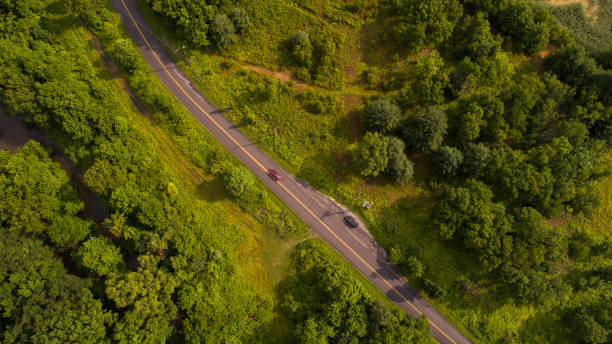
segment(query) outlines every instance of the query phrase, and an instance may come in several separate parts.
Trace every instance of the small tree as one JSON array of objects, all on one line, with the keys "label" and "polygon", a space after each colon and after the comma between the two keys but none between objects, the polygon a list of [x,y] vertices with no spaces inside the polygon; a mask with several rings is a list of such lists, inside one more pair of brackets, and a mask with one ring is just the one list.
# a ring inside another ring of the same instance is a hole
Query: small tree
[{"label": "small tree", "polygon": [[393,180],[397,185],[403,185],[412,179],[414,172],[414,165],[406,156],[404,152],[405,146],[402,140],[396,137],[391,137],[389,141],[389,161],[386,172]]},{"label": "small tree", "polygon": [[247,13],[244,9],[240,8],[233,8],[231,12],[230,13],[229,17],[233,24],[236,31],[236,32],[240,32],[245,29],[249,25],[250,21],[250,19]]},{"label": "small tree", "polygon": [[240,197],[250,190],[253,186],[255,181],[253,174],[244,167],[236,167],[227,174],[225,178],[225,185],[227,190],[235,197]]},{"label": "small tree", "polygon": [[403,263],[404,259],[404,255],[402,251],[399,247],[395,246],[393,246],[389,251],[389,260],[392,264],[397,265],[399,265]]},{"label": "small tree", "polygon": [[364,176],[378,176],[387,166],[389,159],[388,144],[389,146],[389,138],[385,137],[378,133],[374,133],[368,132],[358,146],[355,152],[355,160],[360,173]]},{"label": "small tree", "polygon": [[411,148],[418,152],[427,153],[435,151],[440,147],[447,130],[447,115],[441,107],[435,106],[424,109],[410,117],[403,128],[404,141]]},{"label": "small tree", "polygon": [[363,108],[362,113],[362,120],[363,126],[366,131],[379,132],[385,134],[387,134],[397,127],[401,119],[401,109],[388,98],[384,98],[370,103]]},{"label": "small tree", "polygon": [[225,15],[219,14],[214,17],[212,24],[211,29],[212,38],[216,45],[219,50],[224,51],[228,49],[236,40],[235,29],[234,25],[230,19]]},{"label": "small tree", "polygon": [[456,175],[463,162],[463,155],[460,150],[454,147],[442,146],[433,160],[434,167],[441,176],[448,177],[452,177]]},{"label": "small tree", "polygon": [[407,270],[410,275],[414,277],[422,277],[424,272],[425,268],[424,264],[415,257],[414,256],[410,256],[410,257],[406,259],[405,264]]},{"label": "small tree", "polygon": [[302,31],[297,31],[290,37],[291,53],[292,57],[301,65],[305,66],[309,66],[311,64],[312,54],[313,47],[309,36],[306,32]]}]

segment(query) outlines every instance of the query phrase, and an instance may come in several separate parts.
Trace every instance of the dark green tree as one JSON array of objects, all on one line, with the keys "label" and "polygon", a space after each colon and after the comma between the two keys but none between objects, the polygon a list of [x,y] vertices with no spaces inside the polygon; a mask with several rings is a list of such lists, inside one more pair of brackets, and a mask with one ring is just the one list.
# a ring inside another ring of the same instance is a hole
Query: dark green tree
[{"label": "dark green tree", "polygon": [[449,85],[449,80],[448,73],[444,67],[444,61],[437,50],[433,50],[429,55],[420,57],[415,68],[412,72],[414,76],[412,82],[406,84],[400,91],[399,99],[401,103],[408,105],[414,103],[424,105],[430,105],[441,104],[445,101],[444,91]]},{"label": "dark green tree", "polygon": [[441,176],[448,177],[452,177],[456,175],[461,168],[463,163],[464,157],[460,150],[454,147],[442,146],[437,152],[433,160],[434,167]]},{"label": "dark green tree", "polygon": [[11,231],[16,231],[38,235],[46,235],[56,246],[63,246],[75,243],[86,237],[90,230],[91,222],[81,219],[76,216],[84,207],[73,189],[67,176],[56,163],[52,162],[44,148],[38,142],[30,141],[13,156],[4,151],[0,151],[0,188],[4,197],[0,201],[0,225]]},{"label": "dark green tree", "polygon": [[378,100],[377,100],[370,103],[363,108],[361,115],[363,127],[366,131],[379,132],[383,134],[387,134],[391,132],[399,125],[401,118],[401,109],[388,98],[383,98]]},{"label": "dark green tree", "polygon": [[88,288],[88,281],[69,275],[65,275],[47,286],[27,300],[16,317],[15,324],[5,334],[5,343],[31,343],[35,344],[54,343],[101,343],[106,341],[106,326],[112,324],[112,317],[110,313],[104,311],[99,300],[94,299]]},{"label": "dark green tree", "polygon": [[544,60],[544,67],[552,72],[562,81],[574,86],[580,86],[591,83],[596,69],[596,62],[590,57],[589,57],[583,48],[577,45],[571,45],[563,47],[557,51],[551,54]]},{"label": "dark green tree", "polygon": [[463,161],[462,170],[464,175],[470,178],[478,178],[483,174],[486,169],[490,156],[490,152],[489,148],[485,145],[481,143],[475,144],[470,142],[465,149],[463,153]]},{"label": "dark green tree", "polygon": [[502,38],[495,36],[491,33],[489,22],[486,18],[486,15],[482,12],[477,12],[473,18],[465,33],[467,37],[467,43],[464,48],[467,55],[474,59],[493,56],[497,52],[501,50]]},{"label": "dark green tree", "polygon": [[437,150],[440,146],[443,140],[447,130],[447,119],[445,111],[440,107],[435,106],[423,109],[409,117],[404,125],[403,130],[404,142],[412,149],[418,152],[425,153],[429,153]]},{"label": "dark green tree", "polygon": [[403,185],[410,181],[414,174],[414,164],[407,157],[404,152],[405,148],[403,141],[396,137],[389,137],[389,161],[385,172],[390,175],[394,182],[399,185]]},{"label": "dark green tree", "polygon": [[148,4],[154,12],[169,19],[176,24],[179,37],[184,37],[192,44],[196,47],[204,47],[210,44],[209,30],[212,31],[210,26],[214,15],[218,9],[217,3],[209,1],[199,1],[195,2],[186,0],[147,0]]},{"label": "dark green tree", "polygon": [[225,15],[221,14],[217,14],[214,18],[211,24],[211,37],[216,46],[220,51],[224,51],[228,49],[231,45],[235,43],[236,39],[236,35],[235,34],[236,30],[231,20]]},{"label": "dark green tree", "polygon": [[477,252],[485,270],[491,271],[509,258],[512,247],[512,242],[508,233],[512,231],[511,218],[507,215],[503,204],[492,202],[493,192],[481,181],[467,180],[463,187],[450,187],[446,189],[443,198],[437,205],[433,216],[434,224],[439,230],[440,236],[445,239],[457,238],[461,239],[466,247]]},{"label": "dark green tree", "polygon": [[437,46],[451,36],[456,23],[462,15],[462,6],[457,0],[427,0],[422,2],[391,1],[394,11],[400,15],[401,20],[395,29],[401,42],[413,52],[417,52],[423,48]]}]

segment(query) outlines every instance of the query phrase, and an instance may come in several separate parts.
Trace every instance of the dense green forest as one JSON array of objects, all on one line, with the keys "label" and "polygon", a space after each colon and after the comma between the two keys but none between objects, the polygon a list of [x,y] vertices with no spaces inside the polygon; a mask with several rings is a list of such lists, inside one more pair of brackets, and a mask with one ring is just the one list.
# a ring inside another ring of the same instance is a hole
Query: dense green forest
[{"label": "dense green forest", "polygon": [[[588,2],[594,9],[587,14],[580,2],[559,8],[544,1],[510,0],[340,1],[272,0],[183,1],[143,0],[138,2],[159,35],[168,38],[168,45],[188,45],[177,57],[181,66],[211,100],[221,107],[233,107],[228,116],[293,173],[357,210],[365,199],[374,207],[360,210],[375,238],[388,250],[391,259],[427,294],[438,309],[477,343],[608,343],[612,337],[611,301],[612,227],[610,164],[612,136],[611,1],[603,0]],[[238,12],[246,25],[235,25]],[[232,37],[220,40],[221,31]]]},{"label": "dense green forest", "polygon": [[[11,115],[26,115],[28,125],[40,128],[84,171],[83,182],[101,198],[110,216],[101,224],[84,217],[84,205],[75,192],[69,176],[50,157],[49,149],[32,140],[14,154],[0,150],[0,340],[4,343],[162,343],[167,342],[226,343],[379,342],[381,338],[388,342],[422,343],[432,340],[427,322],[407,316],[389,302],[329,248],[304,234],[307,228],[211,138],[162,86],[129,39],[108,1],[29,0],[0,2],[0,94],[3,108]],[[115,71],[99,56],[98,38],[120,71]],[[248,22],[238,10],[227,14],[236,28]],[[127,94],[133,90],[148,110],[140,114]]]}]

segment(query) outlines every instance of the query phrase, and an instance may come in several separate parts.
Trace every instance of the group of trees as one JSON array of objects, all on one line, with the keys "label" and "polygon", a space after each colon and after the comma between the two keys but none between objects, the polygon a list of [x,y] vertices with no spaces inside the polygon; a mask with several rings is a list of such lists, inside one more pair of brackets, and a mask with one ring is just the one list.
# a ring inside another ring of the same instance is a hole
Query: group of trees
[{"label": "group of trees", "polygon": [[470,0],[461,2],[454,0],[428,0],[420,2],[390,1],[388,5],[388,12],[396,17],[393,31],[395,36],[409,52],[414,53],[418,52],[425,48],[439,47],[452,37],[453,41],[463,35],[457,33],[456,29],[465,13],[476,13],[473,19],[468,16],[468,20],[462,24],[472,28],[464,33],[464,39],[468,40],[469,44],[461,48],[473,56],[477,55],[490,54],[500,48],[501,38],[492,36],[489,30],[488,20],[492,20],[495,24],[495,28],[502,34],[504,39],[513,44],[517,50],[534,54],[540,51],[550,42],[557,44],[564,43],[570,39],[568,33],[556,24],[551,14],[545,9],[538,5],[526,0],[506,0],[502,1],[480,0]]},{"label": "group of trees", "polygon": [[[7,343],[25,343],[67,342],[84,343],[105,341],[106,327],[113,323],[114,317],[90,291],[90,282],[68,273],[62,262],[55,257],[55,250],[78,245],[79,241],[92,236],[93,222],[78,218],[77,214],[83,207],[71,185],[69,179],[56,163],[52,162],[44,148],[36,142],[30,142],[14,155],[0,150],[0,188],[3,196],[0,200],[0,290],[0,338]],[[80,245],[79,250],[86,253],[89,249]]]},{"label": "group of trees", "polygon": [[283,311],[296,326],[294,341],[298,343],[325,343],[329,342],[352,343],[434,343],[426,318],[415,319],[397,309],[392,309],[383,301],[370,299],[365,293],[361,284],[336,257],[330,256],[323,244],[315,240],[299,243],[293,254],[287,279],[287,290],[282,306]]},{"label": "group of trees", "polygon": [[[72,5],[92,29],[103,37],[111,55],[131,76],[130,82],[153,112],[156,119],[173,134],[191,131],[190,125],[167,97],[146,80],[150,76],[132,43],[119,38],[115,17],[110,16],[110,3],[103,1],[74,1],[69,3],[53,0],[9,2],[0,3],[0,15],[6,26],[0,27],[0,94],[3,105],[9,113],[26,115],[29,122],[45,130],[84,172],[84,180],[104,201],[111,216],[105,222],[111,237],[100,237],[92,222],[77,216],[83,207],[70,185],[68,177],[51,162],[43,148],[32,142],[14,156],[0,152],[0,242],[2,259],[0,269],[0,339],[9,343],[38,343],[63,342],[80,343],[127,342],[161,343],[183,335],[191,341],[219,342],[229,337],[240,342],[263,334],[257,330],[269,323],[272,310],[269,301],[247,286],[236,267],[234,237],[223,211],[214,205],[205,206],[182,188],[179,180],[162,162],[153,145],[138,129],[116,93],[86,58],[76,34],[62,25],[81,25],[68,6]],[[224,175],[231,165],[223,154],[211,146],[198,133],[183,141],[191,146],[195,158],[212,173]],[[279,222],[280,210],[269,215]],[[20,35],[13,34],[14,27],[20,27]],[[180,335],[176,324],[182,325]]]},{"label": "group of trees", "polygon": [[[572,293],[583,293],[592,300],[605,300],[610,281],[610,274],[598,273],[599,282],[587,288],[577,284],[572,272],[563,271],[562,267],[572,263],[572,248],[581,245],[569,225],[552,225],[554,218],[589,217],[600,204],[599,178],[606,174],[606,153],[612,140],[611,70],[605,54],[593,55],[574,42],[568,31],[557,24],[545,8],[531,1],[515,0],[494,1],[472,0],[459,2],[447,1],[389,2],[394,15],[395,31],[403,45],[411,53],[421,52],[413,62],[408,61],[385,87],[391,94],[363,106],[361,123],[365,133],[355,152],[356,166],[365,177],[386,173],[393,175],[392,152],[405,151],[422,154],[436,172],[440,198],[434,207],[432,222],[441,239],[456,241],[479,260],[483,279],[494,279],[500,293],[511,296],[518,302],[549,305],[566,299]],[[605,308],[575,305],[568,309],[566,319],[572,336],[585,343],[605,343],[609,337],[609,320]],[[422,273],[418,265],[393,247],[390,255],[403,270],[420,281]],[[550,43],[553,49],[539,65],[513,54],[536,55]],[[433,282],[422,283],[430,295],[437,294]],[[598,245],[598,256],[610,250]]]},{"label": "group of trees", "polygon": [[201,1],[201,2],[166,0],[147,0],[147,3],[154,12],[170,20],[176,25],[177,33],[180,37],[185,37],[188,43],[196,47],[204,47],[209,46],[211,42],[221,51],[227,50],[236,40],[236,34],[248,27],[250,20],[248,15],[244,9],[236,7],[227,15],[220,12],[223,7],[216,1]]},{"label": "group of trees", "polygon": [[362,123],[364,128],[368,131],[362,139],[354,153],[356,164],[362,175],[367,176],[376,176],[382,173],[389,175],[397,184],[401,185],[406,183],[413,177],[414,171],[414,165],[405,154],[405,145],[403,141],[397,137],[393,136],[387,136],[395,133],[400,125],[401,117],[401,111],[399,107],[388,98],[383,98],[372,102],[363,108],[362,113]]},{"label": "group of trees", "polygon": [[339,43],[339,38],[328,33],[320,33],[312,38],[310,34],[303,31],[296,31],[289,39],[287,43],[290,57],[295,68],[295,76],[304,81],[310,82],[316,85],[332,89],[341,89],[344,85],[344,71],[336,55],[336,50]]},{"label": "group of trees", "polygon": [[[184,190],[178,177],[164,165],[153,145],[134,123],[115,93],[76,47],[73,33],[65,34],[56,16],[68,13],[75,26],[80,25],[65,3],[53,0],[0,4],[2,20],[11,24],[0,28],[0,95],[4,107],[12,114],[25,114],[30,123],[44,129],[84,172],[85,183],[102,198],[111,216],[102,225],[110,230],[102,237],[92,222],[78,216],[83,206],[72,189],[68,177],[48,157],[47,153],[39,144],[30,143],[15,155],[0,151],[0,259],[0,339],[8,343],[35,343],[64,342],[79,343],[130,342],[157,343],[184,339],[189,342],[262,342],[271,328],[273,301],[248,285],[236,265],[236,234],[219,205],[201,203]],[[106,1],[75,1],[69,4],[90,28],[103,39],[111,56],[127,74],[128,81],[162,126],[190,147],[194,159],[209,172],[225,179],[228,192],[247,210],[260,214],[271,226],[292,230],[291,220],[255,182],[251,172],[233,166],[224,154],[206,143],[168,98],[146,80],[150,75],[131,42],[120,38]],[[370,336],[390,336],[394,338],[431,338],[427,326],[386,307],[377,309],[362,294],[358,308],[368,306],[368,313],[356,313],[361,327],[382,326]],[[24,27],[20,37],[7,33],[17,26]],[[328,266],[327,273],[335,275],[340,267]],[[296,322],[297,333],[308,327]],[[356,338],[364,337],[360,329]]]}]

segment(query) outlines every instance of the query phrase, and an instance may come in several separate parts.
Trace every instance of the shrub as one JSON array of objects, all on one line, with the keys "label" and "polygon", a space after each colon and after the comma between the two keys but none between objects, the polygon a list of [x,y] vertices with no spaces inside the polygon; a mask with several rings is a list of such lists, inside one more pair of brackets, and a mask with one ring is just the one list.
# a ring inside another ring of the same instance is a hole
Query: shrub
[{"label": "shrub", "polygon": [[331,114],[339,110],[340,105],[337,98],[331,95],[327,95],[319,92],[313,91],[307,91],[302,93],[298,94],[296,98],[303,104],[305,110],[313,114]]},{"label": "shrub", "polygon": [[423,281],[423,287],[426,293],[431,297],[435,299],[441,298],[445,295],[445,291],[442,288],[432,281],[426,278]]},{"label": "shrub", "polygon": [[393,246],[389,251],[389,261],[393,264],[397,266],[402,264],[404,260],[404,257],[403,253],[399,247],[395,246]]},{"label": "shrub", "polygon": [[388,134],[398,126],[401,119],[401,109],[388,98],[383,98],[370,103],[364,107],[361,114],[363,126],[366,131],[379,132],[384,134]]},{"label": "shrub", "polygon": [[225,185],[227,190],[234,196],[239,198],[241,197],[250,190],[251,190],[254,185],[255,179],[254,175],[244,167],[235,167],[226,174],[225,179]]},{"label": "shrub", "polygon": [[409,275],[416,277],[422,277],[423,273],[424,273],[425,267],[423,263],[417,258],[413,256],[410,256],[410,257],[406,259],[405,264],[404,264]]},{"label": "shrub", "polygon": [[302,31],[297,31],[291,36],[290,40],[291,50],[291,54],[297,63],[303,66],[309,66],[311,63],[313,49],[310,37],[306,32]]},{"label": "shrub", "polygon": [[250,19],[248,15],[244,9],[240,8],[233,8],[231,12],[230,13],[229,17],[233,24],[236,31],[237,32],[239,32],[245,29],[249,25],[250,21]]},{"label": "shrub", "polygon": [[131,41],[127,39],[117,39],[111,47],[109,52],[117,63],[129,73],[133,72],[137,66],[137,52],[134,48]]},{"label": "shrub", "polygon": [[362,75],[369,88],[372,89],[376,88],[376,86],[378,82],[378,71],[375,67],[371,67],[362,73]]}]

